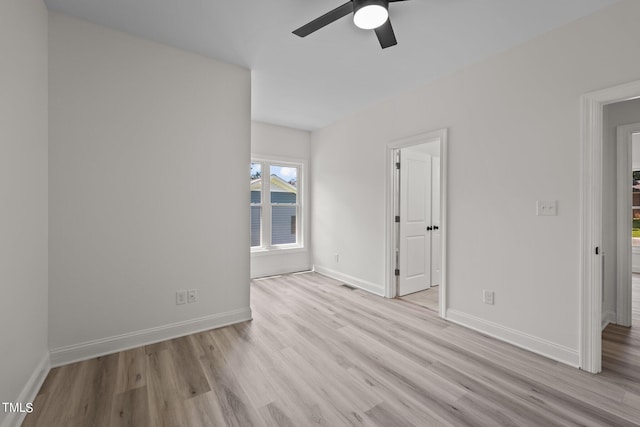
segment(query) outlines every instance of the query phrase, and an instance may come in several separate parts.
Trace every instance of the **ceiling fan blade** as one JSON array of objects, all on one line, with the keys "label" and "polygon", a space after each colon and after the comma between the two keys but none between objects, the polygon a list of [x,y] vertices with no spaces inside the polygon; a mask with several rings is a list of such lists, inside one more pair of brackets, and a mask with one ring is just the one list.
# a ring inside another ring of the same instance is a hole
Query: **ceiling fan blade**
[{"label": "ceiling fan blade", "polygon": [[293,33],[301,37],[304,37],[337,20],[353,12],[353,1],[348,1],[348,2],[323,15],[322,16],[295,30]]},{"label": "ceiling fan blade", "polygon": [[374,30],[382,48],[383,49],[396,45],[397,41],[389,18],[385,23],[379,27]]}]

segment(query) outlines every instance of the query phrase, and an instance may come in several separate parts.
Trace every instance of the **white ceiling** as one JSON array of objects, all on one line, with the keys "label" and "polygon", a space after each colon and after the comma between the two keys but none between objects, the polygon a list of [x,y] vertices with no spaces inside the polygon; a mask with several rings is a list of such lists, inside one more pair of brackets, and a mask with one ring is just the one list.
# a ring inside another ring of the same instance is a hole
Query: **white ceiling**
[{"label": "white ceiling", "polygon": [[620,0],[414,0],[390,4],[390,16],[399,43],[382,51],[373,32],[355,28],[350,15],[302,39],[290,32],[342,4],[344,0],[44,0],[49,8],[135,35],[252,69],[252,116],[254,120],[311,130],[319,128],[384,99],[412,89],[614,3]]}]

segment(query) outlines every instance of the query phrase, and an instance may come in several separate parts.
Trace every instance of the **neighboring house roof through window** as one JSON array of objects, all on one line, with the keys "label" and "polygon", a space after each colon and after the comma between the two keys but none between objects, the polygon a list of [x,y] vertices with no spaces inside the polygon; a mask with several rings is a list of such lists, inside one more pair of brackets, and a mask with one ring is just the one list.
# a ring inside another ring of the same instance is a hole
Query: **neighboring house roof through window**
[{"label": "neighboring house roof through window", "polygon": [[[284,180],[278,176],[273,173],[270,177],[270,188],[272,192],[277,192],[296,193],[297,191],[296,186],[289,183]],[[251,181],[250,187],[252,191],[260,191],[262,188],[262,179],[258,178]]]}]

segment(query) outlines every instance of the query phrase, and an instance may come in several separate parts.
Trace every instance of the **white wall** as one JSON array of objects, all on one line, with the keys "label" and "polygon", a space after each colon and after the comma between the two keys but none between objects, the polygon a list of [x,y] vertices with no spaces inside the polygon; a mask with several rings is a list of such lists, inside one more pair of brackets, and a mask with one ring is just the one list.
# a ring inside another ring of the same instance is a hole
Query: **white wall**
[{"label": "white wall", "polygon": [[310,187],[308,183],[309,169],[310,132],[259,122],[252,122],[251,149],[252,156],[260,158],[300,161],[306,162],[306,176],[302,178],[303,188],[303,200],[306,208],[303,217],[303,232],[305,248],[278,252],[252,253],[251,258],[251,278],[260,277],[291,272],[303,271],[311,268],[310,255],[310,227],[309,222],[310,200],[309,195]]},{"label": "white wall", "polygon": [[[47,137],[47,10],[42,0],[3,0],[0,4],[0,225],[0,324],[2,328],[2,340],[0,344],[0,402],[30,401],[39,386],[40,376],[48,370],[47,332],[47,305],[48,293],[47,270]],[[0,426],[18,422],[18,417],[7,415],[0,407]]]},{"label": "white wall", "polygon": [[[448,271],[449,289],[448,318],[574,365],[578,365],[579,289],[580,95],[591,91],[640,79],[640,63],[637,59],[637,41],[640,37],[640,2],[627,0],[423,87],[356,114],[312,134],[312,212],[313,256],[315,265],[326,266],[377,287],[385,284],[385,146],[389,141],[445,127],[449,129]],[[536,200],[558,200],[558,217],[536,217]],[[495,305],[482,304],[482,289],[495,290]],[[340,263],[333,262],[332,253],[341,252]]]},{"label": "white wall", "polygon": [[617,126],[640,122],[640,99],[628,101],[604,106],[603,117],[603,236],[602,246],[604,257],[604,300],[602,305],[603,321],[615,321],[617,286],[617,174]]},{"label": "white wall", "polygon": [[[249,217],[246,173],[250,157],[250,71],[124,34],[53,12],[50,17],[50,157],[49,162],[50,208],[50,345],[54,364],[114,350],[249,318]],[[175,306],[176,289],[198,289],[198,303]]]}]

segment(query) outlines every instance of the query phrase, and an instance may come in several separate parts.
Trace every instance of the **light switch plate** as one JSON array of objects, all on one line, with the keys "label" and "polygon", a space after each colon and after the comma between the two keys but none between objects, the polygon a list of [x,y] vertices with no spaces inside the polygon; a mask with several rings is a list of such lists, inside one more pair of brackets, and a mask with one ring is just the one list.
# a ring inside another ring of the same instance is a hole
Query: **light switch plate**
[{"label": "light switch plate", "polygon": [[537,208],[536,210],[537,216],[557,216],[557,201],[543,201],[537,200]]}]

